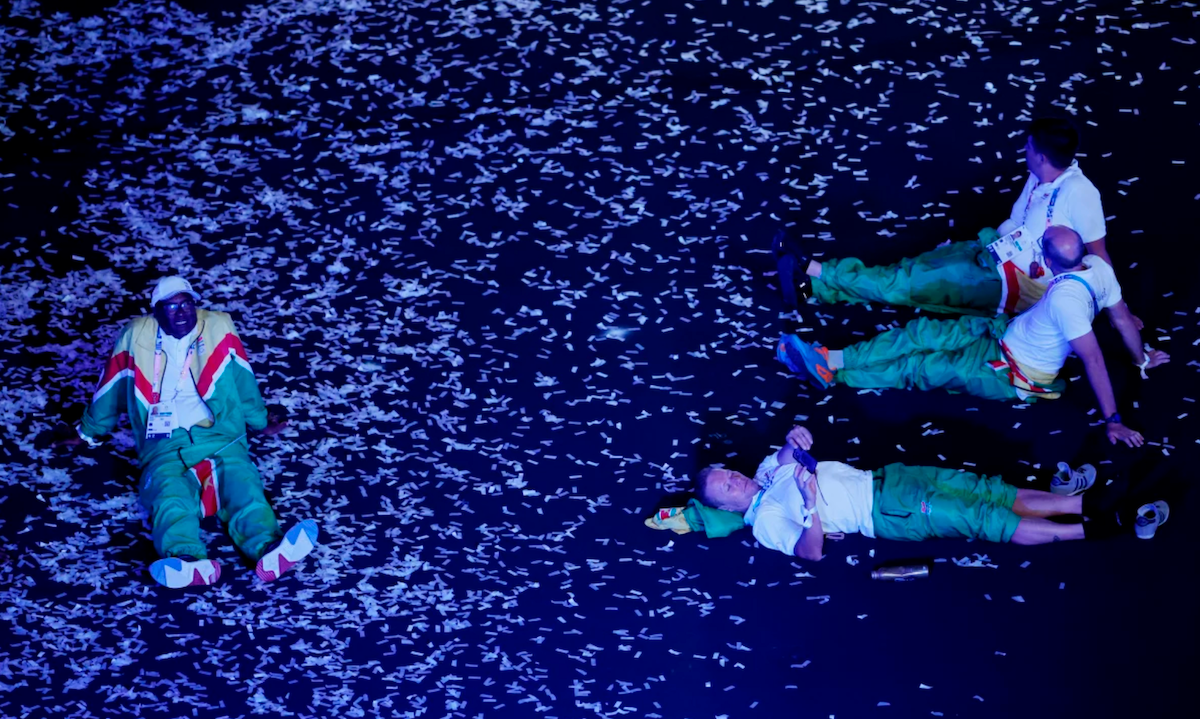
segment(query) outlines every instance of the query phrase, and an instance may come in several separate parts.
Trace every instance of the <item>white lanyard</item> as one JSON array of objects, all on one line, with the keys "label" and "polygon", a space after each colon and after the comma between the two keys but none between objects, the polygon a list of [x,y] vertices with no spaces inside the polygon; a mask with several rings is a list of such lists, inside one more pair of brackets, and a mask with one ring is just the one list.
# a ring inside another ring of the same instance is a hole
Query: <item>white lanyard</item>
[{"label": "white lanyard", "polygon": [[[158,404],[160,400],[160,393],[165,372],[165,354],[162,348],[162,331],[160,327],[156,337],[155,353],[154,382],[152,390],[151,404]],[[191,361],[195,354],[196,342],[194,342],[188,347],[188,352],[180,370],[179,382],[182,382],[185,375],[190,376]]]}]

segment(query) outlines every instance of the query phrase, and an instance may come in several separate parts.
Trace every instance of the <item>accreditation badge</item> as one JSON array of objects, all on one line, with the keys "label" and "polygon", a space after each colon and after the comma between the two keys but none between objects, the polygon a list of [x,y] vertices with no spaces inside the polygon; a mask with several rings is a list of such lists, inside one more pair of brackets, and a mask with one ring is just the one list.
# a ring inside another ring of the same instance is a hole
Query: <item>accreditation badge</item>
[{"label": "accreditation badge", "polygon": [[159,440],[169,438],[178,425],[178,420],[174,402],[164,402],[151,405],[147,416],[146,435],[146,440]]},{"label": "accreditation badge", "polygon": [[1026,227],[1022,226],[1009,233],[997,239],[987,246],[987,250],[993,257],[997,265],[1001,266],[1008,262],[1012,262],[1023,271],[1035,259],[1037,239]]}]

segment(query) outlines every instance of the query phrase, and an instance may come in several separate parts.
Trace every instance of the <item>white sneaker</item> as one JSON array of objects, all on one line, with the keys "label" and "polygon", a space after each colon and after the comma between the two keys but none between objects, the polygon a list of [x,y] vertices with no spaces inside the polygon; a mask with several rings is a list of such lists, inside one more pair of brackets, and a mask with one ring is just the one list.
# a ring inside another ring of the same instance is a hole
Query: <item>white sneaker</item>
[{"label": "white sneaker", "polygon": [[261,557],[256,565],[256,573],[265,582],[273,581],[286,572],[308,555],[316,546],[319,534],[318,526],[314,520],[305,519],[289,529],[279,544]]},{"label": "white sneaker", "polygon": [[1055,494],[1069,496],[1075,496],[1091,488],[1095,483],[1097,471],[1093,465],[1083,464],[1077,469],[1072,469],[1066,462],[1058,462],[1057,471],[1052,479],[1050,491]]},{"label": "white sneaker", "polygon": [[175,589],[191,586],[202,586],[215,584],[220,576],[220,568],[218,563],[214,560],[205,559],[199,560],[177,557],[166,557],[158,560],[151,564],[150,573],[155,581],[166,588]]},{"label": "white sneaker", "polygon": [[1149,539],[1153,537],[1158,527],[1166,523],[1169,515],[1169,505],[1164,501],[1157,501],[1140,506],[1137,510],[1135,522],[1135,535],[1141,539]]}]

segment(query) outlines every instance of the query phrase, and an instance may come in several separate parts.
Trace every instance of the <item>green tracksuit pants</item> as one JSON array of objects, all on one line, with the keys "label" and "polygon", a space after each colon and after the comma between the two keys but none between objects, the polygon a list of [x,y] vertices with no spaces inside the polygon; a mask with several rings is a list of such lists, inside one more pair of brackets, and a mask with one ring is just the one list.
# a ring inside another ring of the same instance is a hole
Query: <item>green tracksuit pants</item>
[{"label": "green tracksuit pants", "polygon": [[1007,327],[1007,318],[967,317],[955,319],[918,318],[902,327],[886,331],[871,339],[848,346],[843,351],[844,366],[835,373],[835,380],[856,388],[941,389],[956,393],[962,392],[986,399],[1009,400],[1018,398],[1006,372],[996,372],[987,362],[1003,358],[998,341]]},{"label": "green tracksuit pants", "polygon": [[952,243],[890,265],[867,267],[861,260],[850,258],[821,261],[821,277],[812,279],[813,296],[820,302],[879,302],[892,305],[918,307],[929,312],[992,316],[996,314],[1002,295],[1002,283],[993,259],[980,241]]},{"label": "green tracksuit pants", "polygon": [[260,475],[248,456],[244,439],[229,445],[229,438],[217,436],[196,428],[190,438],[187,431],[177,428],[169,439],[153,442],[151,456],[143,459],[143,469],[139,485],[139,498],[149,513],[155,547],[161,557],[189,555],[198,559],[207,558],[206,548],[200,539],[200,484],[190,468],[202,459],[212,460],[220,506],[217,514],[237,548],[250,559],[256,561],[282,537],[274,512],[265,498]]},{"label": "green tracksuit pants", "polygon": [[1009,542],[1016,530],[1021,517],[1011,510],[1016,500],[1017,488],[1002,481],[1001,477],[980,475],[945,468],[891,464],[874,471],[874,505],[872,513],[876,538],[914,542],[934,538],[976,538],[996,542]]}]

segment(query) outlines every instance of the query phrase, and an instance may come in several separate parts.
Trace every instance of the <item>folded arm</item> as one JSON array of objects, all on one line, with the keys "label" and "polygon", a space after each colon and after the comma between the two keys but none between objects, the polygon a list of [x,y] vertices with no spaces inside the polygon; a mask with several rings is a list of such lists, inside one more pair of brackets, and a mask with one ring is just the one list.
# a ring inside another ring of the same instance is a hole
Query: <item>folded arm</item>
[{"label": "folded arm", "polygon": [[797,462],[793,456],[793,451],[798,448],[807,451],[813,446],[813,438],[811,432],[804,427],[797,425],[790,430],[783,445],[776,455],[776,461],[781,465]]}]

